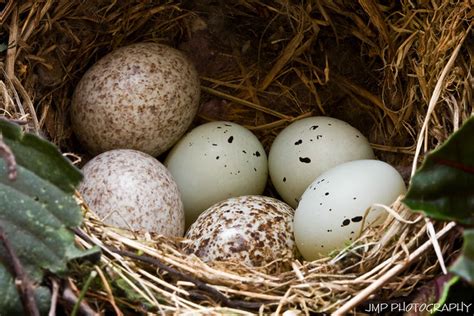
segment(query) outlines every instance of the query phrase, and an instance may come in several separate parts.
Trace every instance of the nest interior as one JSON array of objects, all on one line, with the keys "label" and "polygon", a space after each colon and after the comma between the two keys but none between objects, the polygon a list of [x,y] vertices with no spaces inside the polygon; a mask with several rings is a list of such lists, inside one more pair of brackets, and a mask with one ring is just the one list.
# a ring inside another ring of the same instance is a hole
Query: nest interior
[{"label": "nest interior", "polygon": [[[426,152],[440,144],[472,114],[473,74],[472,2],[468,0],[450,1],[441,0],[388,2],[377,0],[342,1],[260,1],[254,0],[226,1],[220,0],[184,1],[61,1],[12,1],[0,5],[0,85],[1,115],[22,123],[25,129],[42,135],[58,145],[64,153],[78,162],[90,158],[79,146],[70,128],[69,107],[74,88],[86,70],[100,58],[114,49],[132,43],[146,41],[165,43],[188,53],[201,75],[202,94],[200,110],[194,124],[217,120],[235,121],[251,129],[268,149],[277,133],[294,120],[313,115],[325,115],[342,119],[357,128],[369,139],[378,158],[393,164],[408,182],[412,169]],[[90,289],[86,297],[95,310],[114,310],[118,312],[221,312],[226,310],[238,313],[281,311],[295,309],[308,313],[333,311],[348,307],[368,286],[376,284],[373,299],[387,299],[409,295],[416,286],[440,273],[438,260],[427,244],[427,223],[397,202],[392,207],[392,215],[381,227],[366,230],[347,252],[340,256],[309,262],[278,262],[266,267],[251,269],[235,263],[205,263],[181,253],[181,241],[165,239],[159,236],[118,231],[103,224],[90,212],[85,212],[85,222],[77,241],[86,248],[97,244],[105,250],[100,264],[95,267],[102,280]],[[452,254],[452,238],[441,239],[441,252],[448,262]],[[85,278],[80,272],[68,281],[78,292]],[[434,224],[444,235],[451,231],[444,224]],[[406,265],[399,271],[395,269],[400,262]],[[269,185],[267,195],[276,194]],[[134,255],[138,251],[147,257]]]}]

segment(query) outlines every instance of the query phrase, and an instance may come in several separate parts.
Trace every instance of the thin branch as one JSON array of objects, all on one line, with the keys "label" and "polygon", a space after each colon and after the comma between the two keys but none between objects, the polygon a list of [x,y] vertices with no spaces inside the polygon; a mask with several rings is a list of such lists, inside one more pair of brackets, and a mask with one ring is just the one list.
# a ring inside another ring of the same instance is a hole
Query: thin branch
[{"label": "thin branch", "polygon": [[[74,306],[78,303],[79,299],[75,293],[74,292],[70,285],[65,287],[62,293],[62,299],[68,303]],[[98,316],[98,313],[97,313],[89,306],[85,300],[81,300],[78,307],[81,315],[90,316]]]},{"label": "thin branch", "polygon": [[56,316],[56,310],[59,292],[59,285],[57,280],[53,279],[52,280],[52,293],[50,309],[48,315],[49,316]]},{"label": "thin branch", "polygon": [[20,125],[24,125],[28,124],[28,121],[27,120],[17,119],[12,119],[5,117],[7,116],[1,115],[0,114],[0,119],[6,120],[6,121]]},{"label": "thin branch", "polygon": [[[233,308],[257,310],[265,303],[262,302],[252,302],[240,300],[232,300],[218,290],[197,279],[179,271],[164,264],[157,259],[150,257],[151,256],[138,255],[132,252],[121,250],[103,245],[108,251],[140,261],[157,267],[182,280],[190,282],[196,285],[197,288],[208,293],[212,298],[226,306]],[[91,239],[84,233],[78,229],[72,229],[78,236],[91,243],[93,243]],[[195,290],[191,295],[197,298]]]},{"label": "thin branch", "polygon": [[8,47],[5,64],[6,73],[9,78],[13,77],[14,75],[16,55],[18,42],[18,4],[13,7],[12,15],[9,32],[9,36]]},{"label": "thin branch", "polygon": [[[213,298],[224,305],[232,308],[249,309],[258,309],[264,304],[259,302],[251,302],[240,300],[232,300],[216,289],[197,279],[165,265],[157,259],[147,256],[142,255],[138,255],[133,252],[115,249],[108,247],[109,250],[120,255],[124,256],[147,263],[151,265],[156,266],[160,269],[166,271],[171,274],[181,279],[195,284],[197,288],[208,293]],[[196,296],[196,292],[192,294]]]},{"label": "thin branch", "polygon": [[2,226],[0,224],[0,239],[9,257],[9,263],[15,274],[15,279],[20,281],[16,283],[20,296],[27,315],[34,316],[39,316],[40,314],[36,302],[33,285],[30,281],[21,263],[5,233]]}]

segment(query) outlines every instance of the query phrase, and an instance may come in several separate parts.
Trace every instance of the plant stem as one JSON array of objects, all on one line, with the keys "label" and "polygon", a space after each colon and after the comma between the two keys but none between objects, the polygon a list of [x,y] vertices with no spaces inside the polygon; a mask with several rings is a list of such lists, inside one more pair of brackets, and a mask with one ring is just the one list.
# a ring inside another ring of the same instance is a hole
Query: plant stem
[{"label": "plant stem", "polygon": [[89,276],[81,291],[77,301],[76,302],[71,313],[71,316],[76,316],[77,312],[79,309],[81,302],[84,298],[93,279],[97,276],[97,272],[96,271],[92,271]]}]

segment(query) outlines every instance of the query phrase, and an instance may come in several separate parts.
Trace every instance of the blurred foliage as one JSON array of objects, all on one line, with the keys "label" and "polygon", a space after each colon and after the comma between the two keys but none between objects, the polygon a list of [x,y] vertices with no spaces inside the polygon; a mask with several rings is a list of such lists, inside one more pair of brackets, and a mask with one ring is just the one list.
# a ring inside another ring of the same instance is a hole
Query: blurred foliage
[{"label": "blurred foliage", "polygon": [[[54,145],[35,135],[22,132],[19,126],[0,119],[0,133],[4,143],[12,152],[16,161],[16,179],[9,179],[7,161],[0,158],[0,225],[14,252],[35,288],[38,308],[43,312],[49,308],[50,295],[48,287],[39,286],[46,271],[60,275],[67,272],[67,264],[70,260],[90,254],[98,250],[82,251],[74,245],[74,235],[70,229],[81,224],[82,218],[81,210],[74,198],[73,194],[76,186],[82,178],[81,174],[59,151]],[[20,315],[23,308],[15,284],[15,279],[11,272],[14,266],[11,255],[2,244],[0,248],[0,311],[6,315]]]}]

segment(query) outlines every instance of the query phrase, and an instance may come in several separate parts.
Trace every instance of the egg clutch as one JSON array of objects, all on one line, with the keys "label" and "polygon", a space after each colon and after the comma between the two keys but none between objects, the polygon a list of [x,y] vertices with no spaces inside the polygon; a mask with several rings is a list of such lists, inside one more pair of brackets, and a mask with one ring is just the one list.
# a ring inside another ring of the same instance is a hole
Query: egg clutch
[{"label": "egg clutch", "polygon": [[[357,239],[363,229],[381,223],[388,214],[374,203],[390,205],[407,190],[399,173],[387,163],[377,160],[367,139],[354,127],[336,118],[315,116],[293,122],[279,133],[271,146],[268,156],[258,138],[245,127],[226,121],[210,122],[188,130],[199,108],[200,90],[199,77],[192,63],[179,50],[157,43],[139,43],[120,48],[103,57],[85,73],[76,88],[72,99],[71,120],[74,132],[85,150],[96,156],[83,166],[84,179],[78,188],[85,202],[105,223],[135,231],[146,231],[173,237],[184,237],[188,240],[184,250],[206,261],[221,260],[235,260],[251,266],[262,266],[278,258],[296,259],[300,254],[306,260],[313,260],[336,253]],[[269,177],[281,200],[263,195]],[[161,162],[154,158],[171,148],[165,160]]]}]

